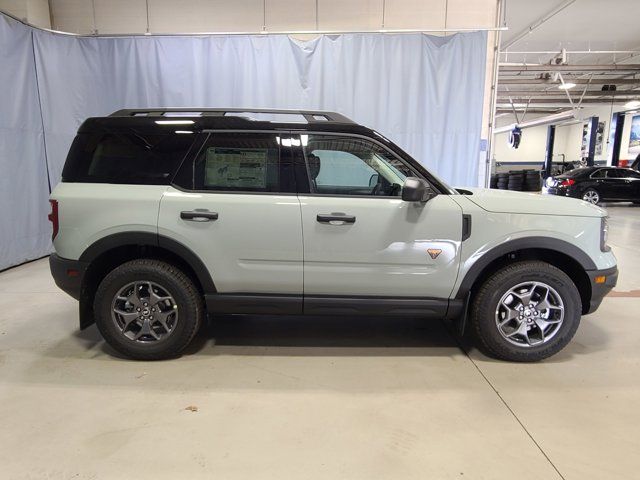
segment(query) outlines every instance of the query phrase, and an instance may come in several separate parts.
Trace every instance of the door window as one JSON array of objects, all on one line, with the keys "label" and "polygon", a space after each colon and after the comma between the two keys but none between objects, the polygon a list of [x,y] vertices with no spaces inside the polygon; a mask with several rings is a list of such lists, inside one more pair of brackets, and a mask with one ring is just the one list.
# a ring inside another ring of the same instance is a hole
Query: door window
[{"label": "door window", "polygon": [[325,135],[303,135],[302,140],[312,192],[321,194],[334,195],[377,196],[400,196],[403,183],[406,178],[415,174],[408,166],[376,143],[360,138]]},{"label": "door window", "polygon": [[[284,162],[280,144],[276,135],[264,133],[235,133],[215,132],[209,137],[192,164],[185,167],[192,169],[192,176],[185,172],[179,172],[179,178],[193,178],[193,188],[197,190],[231,192],[261,192],[266,193],[293,192],[291,172],[289,170],[289,162]],[[289,159],[287,150],[285,157]]]},{"label": "door window", "polygon": [[636,179],[640,179],[640,172],[632,170],[626,170],[626,178]]},{"label": "door window", "polygon": [[607,178],[626,178],[627,176],[626,172],[622,169],[611,169],[607,171]]}]

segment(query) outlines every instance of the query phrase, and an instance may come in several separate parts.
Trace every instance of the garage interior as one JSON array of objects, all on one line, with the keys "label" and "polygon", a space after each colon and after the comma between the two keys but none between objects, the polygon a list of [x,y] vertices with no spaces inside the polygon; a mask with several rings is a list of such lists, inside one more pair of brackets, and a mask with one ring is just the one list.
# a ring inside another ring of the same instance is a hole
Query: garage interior
[{"label": "garage interior", "polygon": [[[640,132],[640,4],[635,0],[543,0],[533,3],[520,0],[274,0],[214,1],[0,0],[1,169],[0,272],[0,477],[10,479],[197,478],[349,478],[631,479],[640,471],[640,383],[640,329],[635,308],[640,308],[640,205],[628,202],[602,204],[610,216],[609,242],[618,260],[619,281],[597,312],[584,317],[569,347],[548,360],[528,365],[491,360],[458,336],[451,322],[372,317],[216,316],[182,357],[164,362],[136,362],[122,358],[104,343],[96,327],[78,329],[78,303],[55,286],[46,257],[52,250],[47,198],[58,181],[71,140],[83,119],[131,107],[181,106],[307,108],[339,111],[387,135],[451,185],[496,187],[499,173],[535,171],[535,194],[539,194],[546,174],[560,174],[567,164],[629,167],[640,153],[640,141],[632,136],[636,122]],[[225,64],[180,61],[199,42],[211,42],[211,50],[197,50],[223,63],[215,50],[231,45],[237,53]],[[425,41],[440,51],[433,64],[455,73],[422,76]],[[331,62],[340,57],[346,76],[313,70],[313,56],[324,55],[324,69],[339,68]],[[508,145],[515,125],[522,131],[518,149]],[[281,74],[276,82],[259,77],[268,67]],[[155,42],[157,57],[145,57],[146,41]],[[215,78],[215,92],[193,75]],[[377,67],[380,75],[362,75],[357,70]],[[255,50],[256,40],[269,42],[269,49]],[[247,74],[247,84],[224,73]]]}]

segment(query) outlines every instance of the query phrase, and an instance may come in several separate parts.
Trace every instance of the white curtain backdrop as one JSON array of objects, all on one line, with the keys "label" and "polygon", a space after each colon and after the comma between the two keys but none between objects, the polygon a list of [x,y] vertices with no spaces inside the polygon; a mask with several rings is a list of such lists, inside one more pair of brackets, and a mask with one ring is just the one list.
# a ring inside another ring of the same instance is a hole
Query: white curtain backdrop
[{"label": "white curtain backdrop", "polygon": [[[53,187],[58,182],[69,146],[79,125],[86,117],[106,115],[123,108],[170,107],[304,108],[337,111],[389,137],[444,180],[456,185],[476,185],[486,62],[486,32],[463,33],[445,37],[416,34],[367,34],[325,35],[304,43],[285,36],[199,36],[73,37],[35,30],[4,17],[0,22],[3,58],[1,104],[4,122],[23,122],[34,133],[28,139],[11,130],[15,151],[0,149],[0,166],[10,165],[16,154],[31,167],[19,174],[28,178],[28,214],[40,219],[46,209],[46,180],[48,172]],[[0,268],[26,260],[16,249],[1,249]],[[4,244],[8,226],[22,230],[20,217],[17,224],[3,223],[0,238]],[[12,201],[11,191],[3,188],[0,200]],[[6,73],[5,63],[12,69],[21,68],[21,76]],[[29,249],[31,259],[43,252],[34,246]],[[33,110],[27,121],[24,116],[25,105]],[[3,180],[13,184],[16,173]],[[43,157],[43,131],[47,162]],[[21,243],[13,231],[11,241]],[[40,106],[35,95],[39,88]]]}]

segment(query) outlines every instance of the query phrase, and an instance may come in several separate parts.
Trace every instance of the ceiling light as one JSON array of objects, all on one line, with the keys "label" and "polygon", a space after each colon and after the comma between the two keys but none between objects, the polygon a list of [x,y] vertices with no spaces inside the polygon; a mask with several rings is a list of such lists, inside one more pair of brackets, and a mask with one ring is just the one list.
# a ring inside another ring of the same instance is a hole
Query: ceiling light
[{"label": "ceiling light", "polygon": [[577,85],[576,84],[571,82],[566,82],[559,85],[558,86],[559,89],[566,90],[573,88]]},{"label": "ceiling light", "polygon": [[161,125],[181,125],[194,124],[194,120],[156,120],[155,123]]},{"label": "ceiling light", "polygon": [[631,101],[630,101],[625,104],[625,108],[633,109],[639,107],[640,107],[640,101],[638,100],[633,100]]}]

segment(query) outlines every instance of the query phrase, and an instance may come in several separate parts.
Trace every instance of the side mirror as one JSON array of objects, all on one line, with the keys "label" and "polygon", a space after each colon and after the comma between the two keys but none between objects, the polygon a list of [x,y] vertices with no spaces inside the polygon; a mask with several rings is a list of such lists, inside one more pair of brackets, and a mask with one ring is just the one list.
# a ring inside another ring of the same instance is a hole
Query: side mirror
[{"label": "side mirror", "polygon": [[426,202],[434,196],[435,196],[435,192],[431,188],[429,184],[424,180],[416,177],[407,177],[402,188],[402,200],[409,202]]}]

